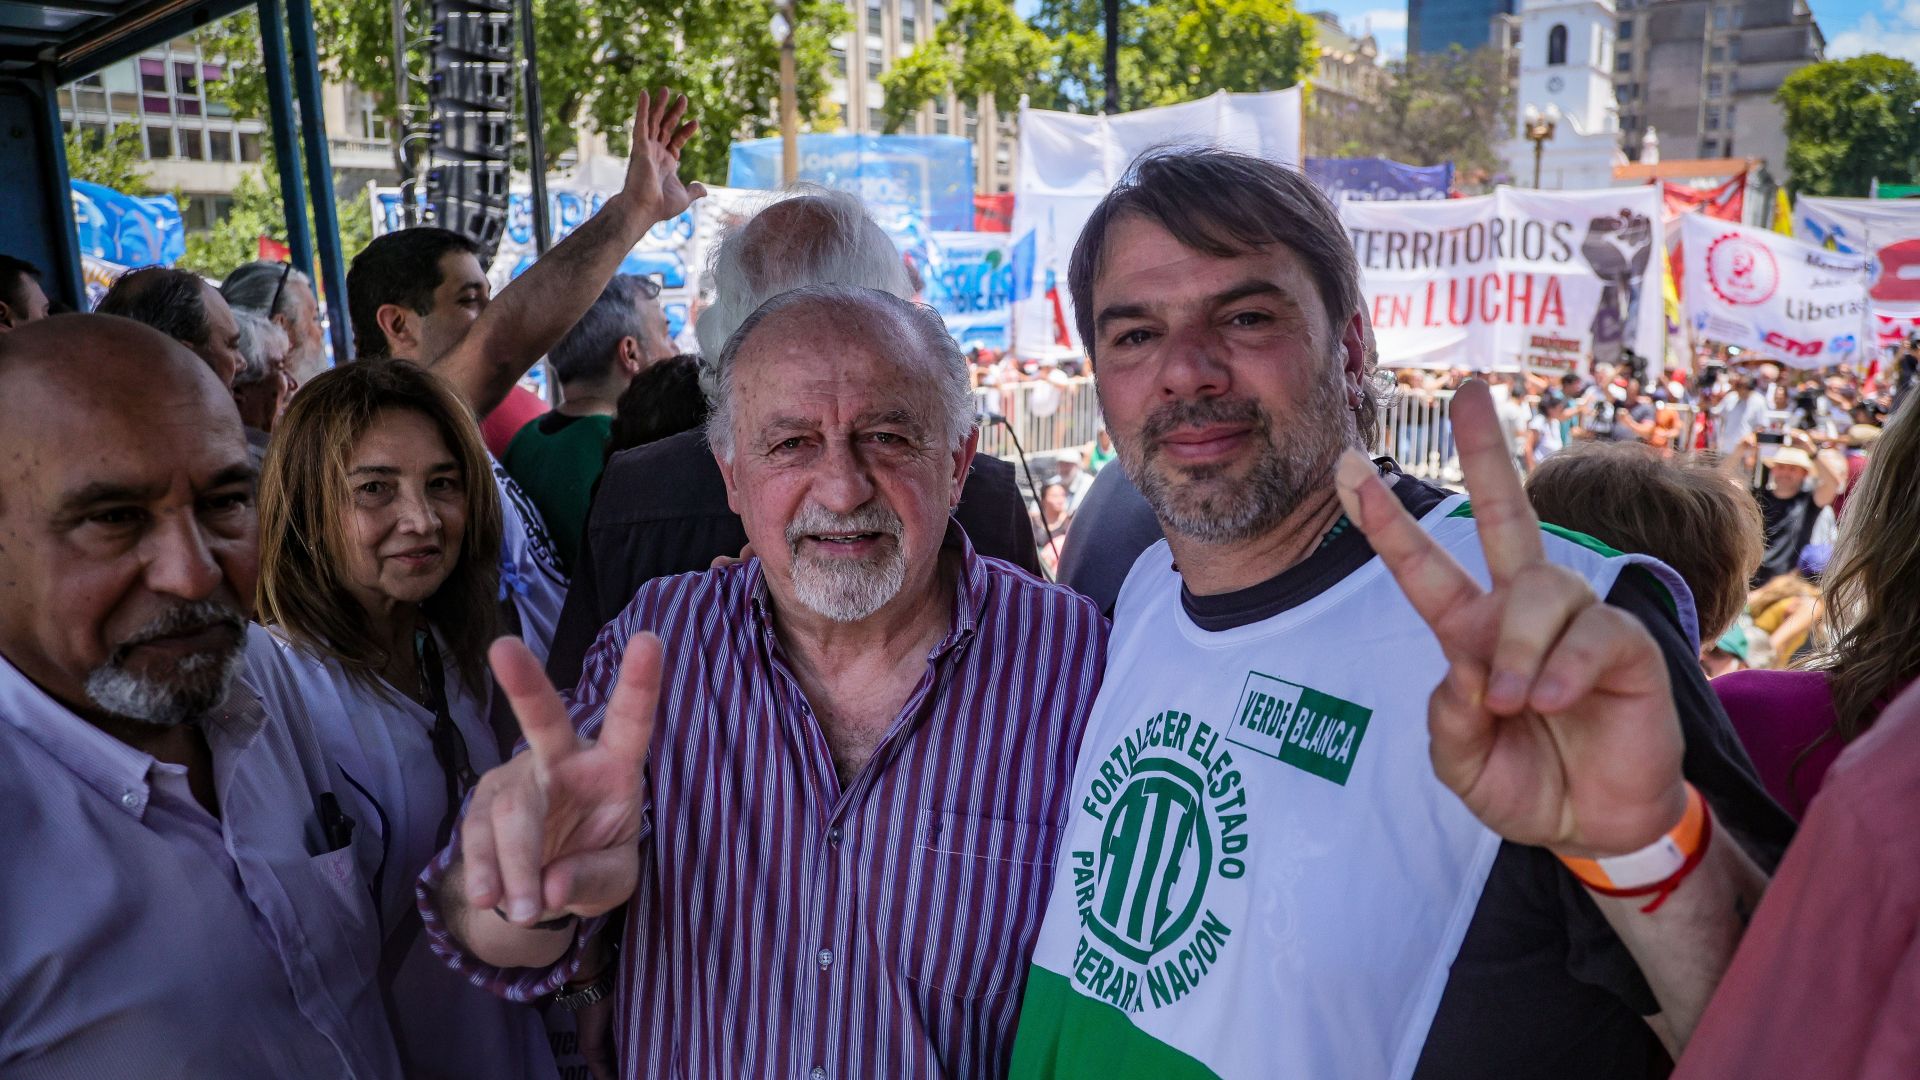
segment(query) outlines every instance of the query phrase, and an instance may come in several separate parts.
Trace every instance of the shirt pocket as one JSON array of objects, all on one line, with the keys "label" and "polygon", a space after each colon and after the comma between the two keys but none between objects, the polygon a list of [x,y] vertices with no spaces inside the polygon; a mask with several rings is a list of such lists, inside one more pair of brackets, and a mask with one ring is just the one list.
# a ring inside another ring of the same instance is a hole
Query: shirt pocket
[{"label": "shirt pocket", "polygon": [[330,981],[337,971],[355,978],[353,985],[372,984],[378,974],[381,942],[371,897],[351,846],[307,859],[305,881],[297,878],[289,883],[309,947]]},{"label": "shirt pocket", "polygon": [[915,929],[905,940],[904,975],[925,989],[962,999],[987,997],[1018,986],[1024,977],[1044,911],[1055,856],[1064,827],[1046,823],[1025,823],[937,810],[922,811],[916,828],[912,875],[907,907]]}]

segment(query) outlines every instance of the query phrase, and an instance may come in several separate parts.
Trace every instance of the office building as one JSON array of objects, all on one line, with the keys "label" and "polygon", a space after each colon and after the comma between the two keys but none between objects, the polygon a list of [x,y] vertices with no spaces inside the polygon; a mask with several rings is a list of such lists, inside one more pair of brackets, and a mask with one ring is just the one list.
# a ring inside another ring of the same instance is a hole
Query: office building
[{"label": "office building", "polygon": [[1367,31],[1356,37],[1342,27],[1335,12],[1317,11],[1310,13],[1315,20],[1320,53],[1312,80],[1305,136],[1307,153],[1312,156],[1336,156],[1351,136],[1352,118],[1379,106],[1394,76],[1381,65],[1377,40]]},{"label": "office building", "polygon": [[1614,81],[1628,156],[1637,157],[1641,136],[1648,127],[1657,128],[1666,158],[1762,158],[1776,179],[1786,177],[1784,115],[1772,97],[1790,72],[1824,59],[1825,39],[1805,0],[1619,0]]},{"label": "office building", "polygon": [[1496,19],[1514,14],[1514,0],[1408,0],[1408,28],[1407,49],[1410,56],[1444,53],[1456,44],[1468,51],[1495,44]]},{"label": "office building", "polygon": [[[933,28],[945,19],[945,0],[845,0],[854,17],[854,28],[832,42],[829,98],[839,110],[839,130],[849,133],[884,133],[882,74],[932,35]],[[897,130],[897,134],[960,135],[973,141],[977,193],[1012,192],[1017,161],[1017,102],[996,102],[990,93],[971,103],[950,94],[925,105]]]},{"label": "office building", "polygon": [[[148,163],[149,185],[155,192],[177,192],[184,196],[183,219],[188,232],[205,230],[224,218],[234,202],[231,193],[245,171],[261,168],[267,141],[266,119],[236,117],[219,98],[215,85],[227,76],[223,58],[206,55],[191,38],[180,38],[61,88],[57,97],[64,126],[86,138],[103,139],[123,123],[138,126],[141,157]],[[398,179],[385,124],[370,95],[353,87],[330,83],[323,87],[323,102],[337,190],[344,195],[372,180],[389,185]]]}]

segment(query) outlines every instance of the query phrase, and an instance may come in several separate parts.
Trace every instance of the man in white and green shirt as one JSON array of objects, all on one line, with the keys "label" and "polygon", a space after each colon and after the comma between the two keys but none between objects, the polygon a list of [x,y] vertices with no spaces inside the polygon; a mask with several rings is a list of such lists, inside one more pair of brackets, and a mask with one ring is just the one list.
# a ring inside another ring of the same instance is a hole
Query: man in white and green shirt
[{"label": "man in white and green shirt", "polygon": [[1075,252],[1070,276],[1077,318],[1119,454],[1168,535],[1139,558],[1119,596],[1106,674],[1077,764],[1072,813],[1023,1004],[1014,1077],[1625,1078],[1660,1075],[1662,1053],[1684,1044],[1792,827],[1760,788],[1694,662],[1692,600],[1669,569],[1539,525],[1528,509],[1489,395],[1476,383],[1455,397],[1456,436],[1475,504],[1359,456],[1375,422],[1355,249],[1329,203],[1295,171],[1227,152],[1150,155],[1093,214]]}]

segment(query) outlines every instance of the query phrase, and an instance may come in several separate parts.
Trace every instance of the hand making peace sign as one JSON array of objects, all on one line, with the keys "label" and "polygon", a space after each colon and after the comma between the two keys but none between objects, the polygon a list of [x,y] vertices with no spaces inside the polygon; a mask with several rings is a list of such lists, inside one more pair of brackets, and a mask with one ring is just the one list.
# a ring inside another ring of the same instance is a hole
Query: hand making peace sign
[{"label": "hand making peace sign", "polygon": [[1687,800],[1681,770],[1683,741],[1663,657],[1653,637],[1633,617],[1600,601],[1580,575],[1547,561],[1538,520],[1526,498],[1487,386],[1475,380],[1459,389],[1451,405],[1455,437],[1493,587],[1486,591],[1405,511],[1364,456],[1349,450],[1340,463],[1337,484],[1346,515],[1364,532],[1438,642],[1451,666],[1429,701],[1430,752],[1435,772],[1489,828],[1515,843],[1550,847],[1562,855],[1593,858],[1633,852],[1654,842],[1681,819]]},{"label": "hand making peace sign", "polygon": [[592,918],[625,903],[637,885],[643,772],[650,745],[662,671],[662,650],[658,637],[642,632],[629,640],[597,741],[582,738],[533,654],[516,638],[496,640],[488,656],[499,685],[510,702],[528,744],[527,750],[484,775],[474,790],[462,824],[465,896],[477,911],[498,907],[511,922],[522,926],[568,914]]}]

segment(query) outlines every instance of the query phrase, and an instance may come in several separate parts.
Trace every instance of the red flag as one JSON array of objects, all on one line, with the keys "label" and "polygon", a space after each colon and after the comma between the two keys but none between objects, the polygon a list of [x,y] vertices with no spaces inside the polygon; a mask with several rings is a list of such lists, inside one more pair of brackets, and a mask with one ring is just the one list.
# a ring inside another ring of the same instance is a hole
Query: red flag
[{"label": "red flag", "polygon": [[257,237],[257,257],[264,261],[286,262],[291,261],[291,250],[289,246],[263,234]]},{"label": "red flag", "polygon": [[1661,182],[1663,200],[1665,229],[1668,240],[1670,265],[1677,292],[1684,287],[1682,247],[1679,238],[1678,220],[1683,214],[1696,211],[1716,219],[1737,223],[1744,222],[1744,199],[1747,175],[1744,171],[1713,188],[1702,189],[1668,182]]},{"label": "red flag", "polygon": [[1008,193],[995,194],[977,194],[973,196],[974,214],[974,230],[978,232],[1010,232],[1015,195]]}]

